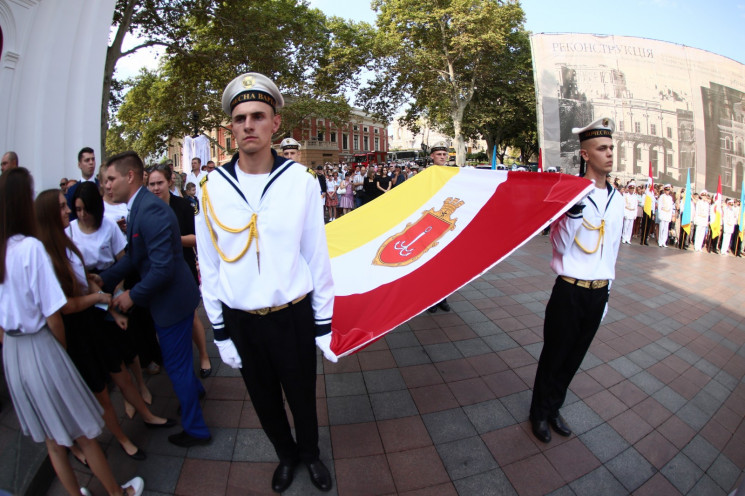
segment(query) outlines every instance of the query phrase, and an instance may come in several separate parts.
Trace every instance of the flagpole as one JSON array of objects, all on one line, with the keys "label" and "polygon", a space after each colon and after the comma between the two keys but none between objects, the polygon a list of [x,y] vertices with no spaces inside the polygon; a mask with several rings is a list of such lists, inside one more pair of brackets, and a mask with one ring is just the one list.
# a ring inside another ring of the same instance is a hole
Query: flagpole
[{"label": "flagpole", "polygon": [[493,154],[491,168],[492,170],[496,170],[496,146],[497,148],[496,142],[493,147]]}]

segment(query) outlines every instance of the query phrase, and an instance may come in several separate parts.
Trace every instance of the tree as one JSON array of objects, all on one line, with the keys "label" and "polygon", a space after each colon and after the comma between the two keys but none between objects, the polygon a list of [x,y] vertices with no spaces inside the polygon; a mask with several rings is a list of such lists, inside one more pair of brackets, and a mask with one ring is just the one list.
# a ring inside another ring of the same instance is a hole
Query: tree
[{"label": "tree", "polygon": [[[107,130],[109,125],[110,105],[114,101],[115,105],[119,103],[119,93],[123,88],[114,78],[114,71],[119,60],[143,48],[158,46],[175,48],[186,42],[184,19],[186,13],[192,11],[209,10],[212,0],[117,0],[112,23],[112,38],[107,50],[104,72],[100,121],[101,131],[101,148],[102,160],[107,156]],[[140,43],[125,51],[122,49],[126,34],[135,35]]]},{"label": "tree", "polygon": [[387,121],[402,104],[410,100],[409,120],[426,111],[431,122],[449,123],[453,130],[458,166],[465,163],[464,117],[466,110],[488,74],[494,54],[501,53],[509,35],[523,26],[524,14],[518,2],[513,0],[373,0],[373,7],[378,13],[375,52],[377,61],[375,78],[361,91],[358,102]]},{"label": "tree", "polygon": [[465,120],[466,134],[472,137],[482,136],[487,143],[487,150],[490,158],[495,145],[500,162],[503,162],[507,146],[526,147],[530,140],[530,136],[537,136],[535,89],[532,68],[529,33],[520,29],[509,34],[501,51],[491,56],[491,64],[482,81],[482,88],[475,94]]},{"label": "tree", "polygon": [[141,126],[157,130],[159,139],[133,129],[128,134],[154,150],[164,149],[167,139],[190,133],[193,124],[188,117],[194,112],[198,112],[200,129],[213,129],[225,124],[226,118],[221,106],[222,90],[233,78],[244,72],[261,72],[276,81],[286,100],[286,107],[282,110],[283,124],[278,136],[285,134],[311,115],[328,118],[340,123],[348,118],[350,108],[343,95],[345,91],[357,85],[360,71],[368,65],[374,29],[366,23],[350,23],[337,18],[328,18],[320,11],[295,0],[255,0],[250,2],[223,2],[215,4],[211,10],[194,13],[184,20],[187,41],[167,49],[156,76],[157,84],[148,77],[137,78],[133,83],[140,93],[159,100],[146,104],[138,103],[135,117],[124,112],[127,98],[117,117],[124,127]]}]

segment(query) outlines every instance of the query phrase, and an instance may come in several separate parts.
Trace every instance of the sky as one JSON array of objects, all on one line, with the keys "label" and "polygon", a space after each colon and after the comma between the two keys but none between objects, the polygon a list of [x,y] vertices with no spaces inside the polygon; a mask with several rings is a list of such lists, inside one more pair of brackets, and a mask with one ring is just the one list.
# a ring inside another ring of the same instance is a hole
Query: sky
[{"label": "sky", "polygon": [[[632,0],[623,2],[583,0],[523,0],[522,7],[526,14],[526,29],[536,33],[569,32],[634,36],[676,43],[713,52],[745,64],[745,0]],[[326,14],[359,21],[375,22],[376,15],[370,8],[366,0],[341,2],[337,0],[310,0],[310,5],[321,10]],[[117,77],[134,76],[142,66],[153,68],[157,65],[158,52],[154,50],[142,50],[122,60],[117,65]]]}]

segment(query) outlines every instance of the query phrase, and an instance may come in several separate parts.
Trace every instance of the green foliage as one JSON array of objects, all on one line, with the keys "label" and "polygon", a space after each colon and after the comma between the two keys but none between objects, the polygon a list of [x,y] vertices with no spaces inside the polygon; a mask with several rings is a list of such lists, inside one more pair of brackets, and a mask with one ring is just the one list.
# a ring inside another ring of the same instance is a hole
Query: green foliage
[{"label": "green foliage", "polygon": [[359,94],[358,102],[368,110],[387,120],[405,103],[409,104],[403,123],[414,124],[423,116],[432,125],[454,134],[459,164],[465,159],[465,120],[472,110],[472,103],[497,75],[499,58],[512,57],[511,47],[516,33],[522,32],[524,14],[518,1],[510,0],[373,0],[373,8],[379,13],[377,22],[378,32],[375,40],[376,76]]},{"label": "green foliage", "polygon": [[327,18],[320,10],[310,8],[303,0],[254,0],[248,1],[201,2],[202,8],[191,12],[180,20],[183,38],[179,42],[169,45],[156,74],[142,75],[134,80],[130,92],[137,91],[131,98],[127,94],[116,118],[125,131],[118,130],[124,142],[147,148],[151,152],[161,152],[170,138],[190,134],[194,124],[189,117],[194,111],[199,114],[199,129],[211,129],[223,125],[227,119],[221,107],[221,96],[224,88],[235,77],[245,72],[260,72],[273,79],[285,97],[287,106],[282,110],[283,124],[277,136],[284,135],[310,115],[331,119],[340,123],[348,118],[350,109],[343,93],[359,84],[360,70],[368,66],[375,30],[367,23],[352,23],[336,18]]}]

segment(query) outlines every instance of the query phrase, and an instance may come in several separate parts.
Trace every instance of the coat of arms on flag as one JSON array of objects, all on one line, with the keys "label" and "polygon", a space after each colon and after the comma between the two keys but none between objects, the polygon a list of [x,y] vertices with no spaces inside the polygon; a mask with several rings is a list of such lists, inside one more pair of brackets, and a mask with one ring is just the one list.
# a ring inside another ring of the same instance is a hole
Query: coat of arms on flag
[{"label": "coat of arms on flag", "polygon": [[430,209],[422,214],[421,218],[413,224],[408,224],[403,231],[388,238],[380,247],[372,264],[386,266],[400,266],[409,264],[417,260],[431,248],[437,245],[437,241],[447,232],[454,230],[457,219],[452,219],[451,216],[455,210],[465,203],[457,198],[448,197],[443,203],[442,207],[437,211]]},{"label": "coat of arms on flag", "polygon": [[382,196],[327,225],[326,230],[335,289],[331,349],[339,356],[350,354],[377,340],[396,327],[465,285],[502,260],[557,218],[589,192],[593,186],[589,180],[565,174],[544,174],[433,166],[411,178]]}]

